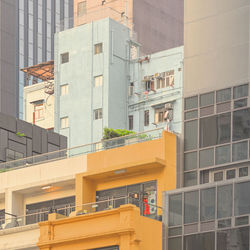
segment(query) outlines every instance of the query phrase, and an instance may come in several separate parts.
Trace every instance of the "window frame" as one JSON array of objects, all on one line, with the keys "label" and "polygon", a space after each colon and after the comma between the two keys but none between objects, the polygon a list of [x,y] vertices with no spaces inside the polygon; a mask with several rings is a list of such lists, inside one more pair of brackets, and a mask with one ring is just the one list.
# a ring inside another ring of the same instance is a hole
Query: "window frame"
[{"label": "window frame", "polygon": [[100,43],[96,43],[94,46],[94,53],[95,55],[103,53],[103,43],[102,42]]},{"label": "window frame", "polygon": [[102,108],[97,108],[99,109],[95,109],[94,112],[94,120],[98,120],[103,119],[103,113]]},{"label": "window frame", "polygon": [[64,64],[69,62],[69,52],[65,52],[60,54],[60,57],[61,61],[60,59],[61,64]]},{"label": "window frame", "polygon": [[60,122],[60,129],[64,129],[69,127],[69,117],[67,116],[63,117],[61,117]]}]

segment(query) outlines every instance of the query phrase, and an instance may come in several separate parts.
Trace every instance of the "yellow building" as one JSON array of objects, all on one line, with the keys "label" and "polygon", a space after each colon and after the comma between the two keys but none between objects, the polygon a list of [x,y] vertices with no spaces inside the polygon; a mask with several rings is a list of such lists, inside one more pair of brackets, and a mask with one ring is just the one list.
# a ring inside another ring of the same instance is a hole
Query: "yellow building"
[{"label": "yellow building", "polygon": [[87,155],[87,171],[76,175],[76,211],[67,218],[55,213],[50,214],[48,221],[39,223],[40,227],[40,237],[37,245],[42,249],[76,249],[139,250],[144,250],[161,249],[162,233],[162,225],[160,221],[161,216],[162,196],[162,191],[176,189],[176,137],[174,134],[164,131],[161,138],[157,139],[93,153]]}]

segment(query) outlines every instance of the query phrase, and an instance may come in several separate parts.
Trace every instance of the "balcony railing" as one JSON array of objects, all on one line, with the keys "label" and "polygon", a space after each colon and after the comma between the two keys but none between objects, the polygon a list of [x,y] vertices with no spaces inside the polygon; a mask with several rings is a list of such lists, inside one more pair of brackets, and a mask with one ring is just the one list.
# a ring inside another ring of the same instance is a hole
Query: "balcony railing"
[{"label": "balcony railing", "polygon": [[144,202],[143,200],[134,198],[130,196],[124,196],[122,197],[109,199],[92,203],[89,203],[78,206],[68,206],[68,205],[63,208],[56,209],[52,208],[45,211],[30,214],[22,216],[15,216],[10,218],[0,219],[0,230],[18,227],[35,224],[42,221],[47,221],[49,213],[55,213],[60,214],[65,216],[65,218],[70,217],[78,216],[86,214],[96,213],[97,212],[110,210],[118,208],[122,205],[129,204],[133,204],[140,208],[140,212],[142,216],[148,217],[153,219],[161,221],[161,216],[162,212],[160,212],[162,208],[154,204]]},{"label": "balcony railing", "polygon": [[84,154],[87,154],[95,152],[123,146],[142,142],[161,138],[162,134],[163,128],[159,128],[148,131],[121,137],[117,137],[112,139],[107,140],[103,140],[99,142],[82,145],[74,147],[68,149],[64,149],[43,154],[6,162],[0,164],[0,173],[20,168],[23,168],[35,165],[68,158]]}]

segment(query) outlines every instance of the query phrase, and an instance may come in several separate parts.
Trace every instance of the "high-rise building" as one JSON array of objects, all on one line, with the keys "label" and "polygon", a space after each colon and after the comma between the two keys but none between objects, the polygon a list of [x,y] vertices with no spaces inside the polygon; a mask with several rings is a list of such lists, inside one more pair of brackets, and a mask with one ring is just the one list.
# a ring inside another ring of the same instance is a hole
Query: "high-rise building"
[{"label": "high-rise building", "polygon": [[16,73],[17,93],[19,93],[19,103],[17,103],[17,113],[19,112],[21,119],[23,116],[23,87],[37,82],[37,78],[27,79],[25,73],[19,71],[20,69],[51,60],[54,58],[54,33],[71,27],[73,26],[73,0],[39,0],[35,1],[31,0],[21,0],[17,1],[13,1],[16,5],[16,15],[18,15],[16,26],[17,31],[15,40],[17,41],[16,48],[16,54],[17,58],[16,67]]},{"label": "high-rise building", "polygon": [[183,18],[184,0],[139,0],[74,0],[74,26],[76,26],[109,17],[128,26],[132,30],[132,34],[136,36],[137,40],[142,46],[141,52],[144,54],[149,54],[176,47],[183,46],[183,31],[184,25]]}]

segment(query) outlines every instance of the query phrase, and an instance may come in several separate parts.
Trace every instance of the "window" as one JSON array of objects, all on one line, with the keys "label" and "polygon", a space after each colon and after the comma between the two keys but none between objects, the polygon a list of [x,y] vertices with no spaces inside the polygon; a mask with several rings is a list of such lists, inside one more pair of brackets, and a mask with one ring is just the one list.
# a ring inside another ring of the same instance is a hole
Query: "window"
[{"label": "window", "polygon": [[169,226],[174,226],[181,225],[182,223],[182,194],[175,194],[177,195],[173,195],[169,196]]},{"label": "window", "polygon": [[234,101],[234,109],[235,109],[247,106],[247,97],[246,99],[242,99]]},{"label": "window", "polygon": [[162,72],[164,73],[159,73],[155,74],[158,76],[155,77],[156,81],[156,88],[159,89],[174,85],[174,70],[170,70],[172,71]]},{"label": "window", "polygon": [[216,92],[216,102],[219,103],[229,101],[231,100],[231,88],[226,89],[220,90]]},{"label": "window", "polygon": [[173,238],[169,238],[168,241],[168,249],[172,250],[171,249],[181,250],[182,248],[182,237],[177,237]]},{"label": "window", "polygon": [[[214,232],[210,232],[208,233],[196,234],[185,236],[184,237],[184,249],[187,250],[215,250],[215,234]],[[172,248],[171,250],[173,250]],[[221,250],[220,248],[219,250]]]},{"label": "window", "polygon": [[215,188],[208,188],[210,189],[205,189],[201,190],[200,195],[200,200],[201,198],[200,204],[201,202],[200,220],[202,221],[213,220],[215,217]]},{"label": "window", "polygon": [[164,121],[165,108],[157,108],[159,109],[155,109],[155,122],[156,124],[160,123]]},{"label": "window", "polygon": [[246,141],[242,141],[244,142],[234,143],[232,146],[232,159],[233,161],[237,161],[244,160],[248,158],[248,142]]},{"label": "window", "polygon": [[81,1],[83,2],[79,2],[77,8],[77,16],[79,17],[85,15],[86,15],[86,1]]},{"label": "window", "polygon": [[200,168],[206,167],[214,165],[214,149],[212,148],[208,149],[202,150],[200,152]]},{"label": "window", "polygon": [[95,87],[98,87],[103,85],[103,76],[101,75],[97,76],[94,78],[94,81]]},{"label": "window", "polygon": [[217,192],[217,218],[222,218],[231,217],[232,215],[232,205],[233,207],[232,198],[233,191],[232,185],[227,185],[223,186],[219,186]]},{"label": "window", "polygon": [[61,119],[61,129],[68,128],[69,123],[68,118],[69,117],[64,117],[62,118]]},{"label": "window", "polygon": [[101,43],[97,43],[99,44],[95,44],[95,54],[99,54],[103,52],[103,44]]},{"label": "window", "polygon": [[248,96],[248,84],[245,84],[240,86],[234,87],[233,92],[233,98],[236,99]]},{"label": "window", "polygon": [[250,138],[250,108],[246,109],[240,110],[233,112],[233,141],[241,140]]},{"label": "window", "polygon": [[197,184],[197,172],[195,171],[191,172],[184,173],[184,185],[185,187],[192,186]]},{"label": "window", "polygon": [[210,92],[212,93],[208,93],[200,95],[200,106],[203,107],[211,105],[215,104],[214,103],[214,92]]},{"label": "window", "polygon": [[184,223],[186,224],[191,223],[198,222],[198,217],[199,199],[199,192],[197,191],[193,191],[191,192],[186,192],[184,195]]},{"label": "window", "polygon": [[129,118],[129,130],[133,130],[133,115],[130,115]]},{"label": "window", "polygon": [[184,170],[186,171],[194,169],[198,168],[197,167],[197,152],[191,152],[189,153],[185,153],[184,156]]},{"label": "window", "polygon": [[129,86],[129,90],[128,95],[131,96],[133,95],[134,91],[134,84],[132,81]]},{"label": "window", "polygon": [[102,114],[102,108],[94,110],[94,120],[102,119],[103,115]]},{"label": "window", "polygon": [[226,179],[231,179],[235,178],[236,174],[236,170],[234,169],[230,169],[232,170],[227,170],[226,173]]},{"label": "window", "polygon": [[223,180],[223,171],[218,172],[214,173],[214,182],[221,181]]},{"label": "window", "polygon": [[68,93],[68,84],[64,84],[66,85],[61,85],[61,96],[67,95]]},{"label": "window", "polygon": [[216,147],[216,162],[217,166],[219,164],[223,164],[229,162],[230,162],[231,150],[230,145],[226,145],[224,146]]},{"label": "window", "polygon": [[241,215],[248,214],[250,213],[250,203],[249,194],[250,186],[250,182],[241,182],[243,183],[239,183],[235,184],[235,189],[234,200],[235,198],[234,208],[235,216]]},{"label": "window", "polygon": [[149,110],[145,110],[144,113],[144,126],[149,126]]},{"label": "window", "polygon": [[154,91],[154,81],[152,80],[146,80],[145,85],[145,91]]},{"label": "window", "polygon": [[198,96],[194,96],[194,97],[185,98],[185,103],[184,107],[185,105],[184,109],[187,110],[193,109],[198,107]]},{"label": "window", "polygon": [[41,104],[36,104],[34,105],[35,119],[36,121],[44,118],[44,107],[43,103]]},{"label": "window", "polygon": [[61,54],[61,64],[63,64],[69,62],[69,53],[68,52],[66,53]]},{"label": "window", "polygon": [[249,176],[248,175],[248,167],[241,167],[243,168],[239,168],[239,177]]},{"label": "window", "polygon": [[195,149],[197,148],[198,132],[198,121],[196,120],[192,120],[194,121],[185,122],[184,129],[184,147],[185,151]]}]

